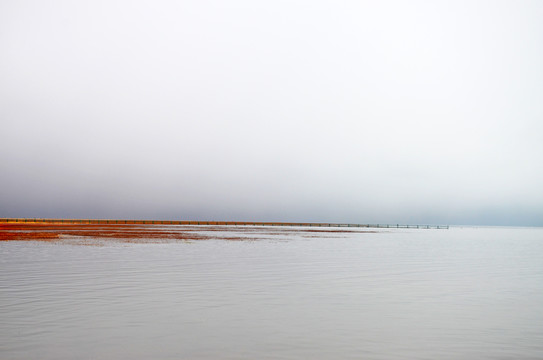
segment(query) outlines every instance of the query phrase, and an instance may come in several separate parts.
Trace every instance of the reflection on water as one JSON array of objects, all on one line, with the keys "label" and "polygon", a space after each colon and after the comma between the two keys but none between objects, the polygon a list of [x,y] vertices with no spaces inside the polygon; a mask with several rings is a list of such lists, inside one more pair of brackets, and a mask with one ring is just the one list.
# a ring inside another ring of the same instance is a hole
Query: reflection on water
[{"label": "reflection on water", "polygon": [[[332,233],[298,232],[259,228],[206,232],[204,227],[194,231],[211,240],[139,244],[101,241],[100,246],[74,246],[74,238],[66,242],[0,241],[0,359],[131,359],[135,358],[186,359],[361,359],[450,359],[543,358],[543,229],[513,228],[452,228],[448,230],[396,230],[367,233],[352,232]],[[251,241],[219,241],[220,236],[233,238],[248,237]]]}]

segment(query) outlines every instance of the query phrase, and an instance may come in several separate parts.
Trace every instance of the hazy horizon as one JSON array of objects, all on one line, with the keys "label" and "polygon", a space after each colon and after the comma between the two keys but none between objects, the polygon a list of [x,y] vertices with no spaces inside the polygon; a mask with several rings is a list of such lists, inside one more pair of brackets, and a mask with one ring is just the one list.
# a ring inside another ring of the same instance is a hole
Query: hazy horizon
[{"label": "hazy horizon", "polygon": [[0,154],[3,160],[0,175],[0,217],[91,218],[429,224],[543,226],[543,3],[535,1],[415,1],[343,2],[321,1],[228,2],[212,1],[6,1],[0,2]]}]

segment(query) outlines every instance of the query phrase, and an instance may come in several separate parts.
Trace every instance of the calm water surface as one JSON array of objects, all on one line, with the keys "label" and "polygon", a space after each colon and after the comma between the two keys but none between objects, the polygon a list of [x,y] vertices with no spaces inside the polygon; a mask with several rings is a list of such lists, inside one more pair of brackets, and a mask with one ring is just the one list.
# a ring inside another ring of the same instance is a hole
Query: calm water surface
[{"label": "calm water surface", "polygon": [[376,233],[286,233],[263,227],[249,234],[240,230],[239,236],[252,238],[246,241],[211,240],[157,244],[127,244],[106,241],[97,246],[24,241],[0,242],[0,359],[395,359],[543,359],[543,228],[452,228],[448,230],[393,230]]}]

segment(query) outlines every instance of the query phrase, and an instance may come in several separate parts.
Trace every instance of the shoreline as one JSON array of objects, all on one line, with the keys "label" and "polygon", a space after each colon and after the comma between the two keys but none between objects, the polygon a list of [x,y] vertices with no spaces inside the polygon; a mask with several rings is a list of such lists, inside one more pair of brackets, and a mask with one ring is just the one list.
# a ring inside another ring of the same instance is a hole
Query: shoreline
[{"label": "shoreline", "polygon": [[395,228],[418,229],[448,229],[450,225],[429,225],[397,224],[365,224],[343,223],[298,222],[272,222],[250,221],[230,221],[172,220],[150,220],[118,219],[57,219],[35,218],[0,218],[0,224],[7,223],[28,223],[51,224],[103,224],[126,225],[193,225],[236,226],[278,226],[301,227],[343,227],[366,228]]},{"label": "shoreline", "polygon": [[293,227],[268,228],[256,227],[232,227],[221,225],[199,226],[188,225],[180,226],[173,226],[169,224],[128,224],[96,223],[87,224],[71,223],[51,223],[29,222],[24,223],[10,222],[0,222],[0,241],[36,241],[57,242],[67,240],[83,240],[83,242],[94,242],[108,240],[121,242],[156,243],[164,243],[182,241],[205,240],[255,240],[264,239],[271,235],[283,235],[287,237],[295,234],[307,237],[337,237],[349,233],[377,233],[375,230],[319,228],[311,228],[297,229]]}]

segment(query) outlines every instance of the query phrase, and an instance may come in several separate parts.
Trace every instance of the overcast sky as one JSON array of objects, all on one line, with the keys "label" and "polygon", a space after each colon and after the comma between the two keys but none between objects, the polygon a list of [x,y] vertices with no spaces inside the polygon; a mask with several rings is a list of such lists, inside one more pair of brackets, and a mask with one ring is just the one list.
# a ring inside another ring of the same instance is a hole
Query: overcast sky
[{"label": "overcast sky", "polygon": [[0,2],[0,217],[57,217],[298,221],[512,225],[543,225],[543,2],[539,1],[137,1],[44,1],[4,0]]}]

